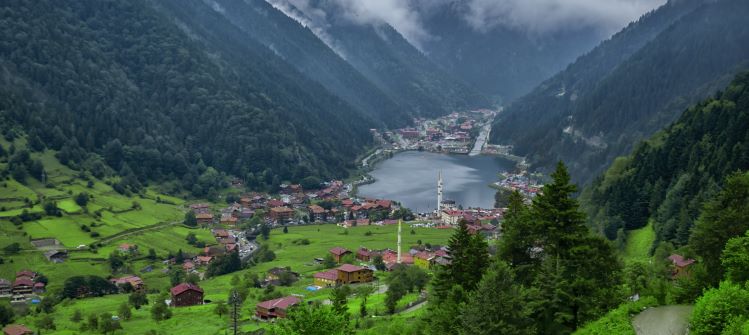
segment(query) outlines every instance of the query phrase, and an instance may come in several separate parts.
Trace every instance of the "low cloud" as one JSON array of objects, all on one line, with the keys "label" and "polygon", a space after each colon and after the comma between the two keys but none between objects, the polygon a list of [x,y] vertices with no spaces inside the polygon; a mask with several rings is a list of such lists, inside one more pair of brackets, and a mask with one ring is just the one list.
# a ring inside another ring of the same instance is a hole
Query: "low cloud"
[{"label": "low cloud", "polygon": [[423,24],[424,20],[444,6],[450,5],[459,8],[457,12],[468,25],[477,31],[486,33],[497,27],[505,27],[537,35],[580,29],[596,29],[605,34],[611,34],[645,13],[665,3],[668,0],[265,0],[311,29],[325,40],[325,31],[329,25],[330,20],[344,19],[353,23],[373,25],[389,24],[414,45],[418,47],[433,37]]},{"label": "low cloud", "polygon": [[610,34],[620,29],[647,12],[664,4],[667,0],[518,0],[468,0],[465,19],[474,29],[484,32],[489,31],[498,26],[502,26],[521,30],[534,34],[544,34],[567,30],[586,28],[598,29],[604,33]]}]

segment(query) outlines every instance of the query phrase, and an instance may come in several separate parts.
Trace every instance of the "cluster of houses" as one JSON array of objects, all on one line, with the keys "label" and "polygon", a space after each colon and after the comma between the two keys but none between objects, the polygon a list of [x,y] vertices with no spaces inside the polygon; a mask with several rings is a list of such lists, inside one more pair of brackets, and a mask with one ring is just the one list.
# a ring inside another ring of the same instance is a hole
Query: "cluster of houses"
[{"label": "cluster of houses", "polygon": [[495,183],[496,186],[513,191],[519,191],[524,197],[528,201],[534,198],[538,193],[542,191],[543,185],[529,176],[527,172],[517,173],[506,174],[505,178]]},{"label": "cluster of houses", "polygon": [[394,149],[415,149],[420,148],[427,151],[461,153],[468,153],[473,139],[474,130],[493,118],[496,112],[484,109],[474,111],[462,112],[455,112],[437,119],[428,120],[418,118],[414,120],[415,127],[398,129],[394,132],[386,131],[383,136],[377,133],[378,137],[384,138]]},{"label": "cluster of houses", "polygon": [[485,230],[492,230],[492,234],[498,223],[503,217],[504,213],[503,209],[496,208],[492,209],[473,208],[463,209],[456,207],[454,202],[450,200],[445,200],[442,203],[439,213],[439,218],[443,225],[456,226],[462,219],[470,226],[482,227],[482,233],[491,233]]},{"label": "cluster of houses", "polygon": [[252,193],[241,196],[239,201],[221,210],[219,215],[214,215],[208,204],[193,204],[189,206],[195,215],[198,223],[202,225],[220,224],[226,226],[233,227],[243,220],[251,219],[261,209],[265,214],[264,221],[269,223],[284,224],[292,222],[298,218],[305,218],[305,221],[321,223],[341,223],[345,226],[366,225],[370,223],[370,215],[375,212],[380,212],[377,216],[378,222],[388,218],[392,211],[398,209],[391,200],[375,199],[349,199],[347,188],[342,181],[336,180],[324,183],[320,190],[306,191],[299,185],[282,185],[280,196],[275,198],[263,193]]},{"label": "cluster of houses", "polygon": [[10,280],[0,278],[0,298],[11,298],[11,301],[15,303],[26,302],[41,294],[45,293],[46,289],[46,285],[43,279],[37,273],[30,270],[23,270],[16,273],[16,276],[13,282],[8,281]]}]

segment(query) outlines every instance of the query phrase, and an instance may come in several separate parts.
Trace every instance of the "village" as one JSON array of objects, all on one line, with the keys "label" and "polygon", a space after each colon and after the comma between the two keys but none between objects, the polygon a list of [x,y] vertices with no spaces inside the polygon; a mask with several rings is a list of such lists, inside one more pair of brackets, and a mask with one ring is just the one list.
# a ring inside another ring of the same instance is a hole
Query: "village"
[{"label": "village", "polygon": [[385,150],[421,150],[433,152],[460,154],[468,154],[483,128],[494,120],[497,112],[486,109],[473,110],[475,111],[457,112],[435,119],[415,118],[413,127],[399,129],[382,133],[375,129],[371,130],[376,140],[382,144]]}]

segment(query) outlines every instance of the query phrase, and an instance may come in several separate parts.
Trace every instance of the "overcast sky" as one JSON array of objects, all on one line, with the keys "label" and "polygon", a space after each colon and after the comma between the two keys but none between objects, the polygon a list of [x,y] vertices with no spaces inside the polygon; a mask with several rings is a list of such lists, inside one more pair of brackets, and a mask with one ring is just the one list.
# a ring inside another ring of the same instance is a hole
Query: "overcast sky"
[{"label": "overcast sky", "polygon": [[363,24],[376,24],[387,23],[392,26],[417,47],[424,41],[433,36],[422,24],[424,17],[446,3],[458,1],[462,2],[462,19],[477,31],[488,32],[497,27],[507,27],[517,29],[532,34],[541,35],[559,31],[586,28],[598,29],[605,36],[611,35],[645,13],[665,3],[667,0],[314,0],[266,0],[288,13],[288,4],[292,4],[305,14],[308,18],[295,18],[314,30],[324,30],[329,19],[333,16],[340,16],[352,22]]}]

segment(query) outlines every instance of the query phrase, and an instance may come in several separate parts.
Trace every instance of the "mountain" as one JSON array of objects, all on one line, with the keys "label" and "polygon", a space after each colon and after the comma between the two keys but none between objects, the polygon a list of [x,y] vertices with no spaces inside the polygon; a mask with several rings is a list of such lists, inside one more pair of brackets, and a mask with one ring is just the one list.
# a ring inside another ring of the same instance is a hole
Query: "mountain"
[{"label": "mountain", "polygon": [[264,45],[307,77],[317,82],[354,107],[364,112],[373,119],[384,123],[391,127],[404,125],[410,121],[412,117],[410,109],[400,106],[331,49],[310,30],[262,0],[233,1],[227,0],[217,0],[215,1],[188,1],[190,6],[204,10],[213,10],[250,37]]},{"label": "mountain", "polygon": [[23,128],[31,140],[59,151],[71,166],[89,164],[87,153],[102,154],[110,166],[125,175],[133,174],[142,180],[177,180],[189,188],[209,166],[245,178],[250,186],[268,186],[313,175],[323,177],[344,176],[353,165],[353,160],[371,141],[368,129],[376,125],[371,119],[295,69],[262,44],[252,39],[213,11],[203,11],[186,2],[166,1],[65,1],[14,1],[2,4],[4,15],[0,41],[0,105],[1,117]]},{"label": "mountain", "polygon": [[671,1],[657,10],[644,16],[538,87],[534,91],[510,106],[498,119],[492,133],[492,142],[512,144],[518,154],[527,155],[535,168],[551,168],[559,159],[569,163],[571,172],[577,181],[586,183],[616,157],[629,151],[638,140],[645,138],[676,119],[684,108],[724,87],[737,72],[749,66],[749,30],[743,22],[749,11],[749,2],[734,0],[704,1],[682,1]]},{"label": "mountain", "polygon": [[431,61],[392,27],[386,23],[364,24],[353,22],[344,16],[334,2],[324,1],[309,1],[309,8],[330,13],[327,17],[322,18],[310,16],[286,0],[271,0],[270,2],[289,16],[303,22],[344,59],[399,105],[410,110],[413,115],[433,117],[448,114],[454,111],[491,106],[490,101],[483,95],[470,87],[461,80],[449,74]]},{"label": "mountain", "polygon": [[658,241],[668,241],[680,246],[687,243],[693,223],[698,216],[704,202],[720,189],[725,178],[736,171],[745,171],[749,169],[749,73],[742,73],[725,90],[685,111],[678,120],[648,140],[638,144],[629,156],[618,158],[607,171],[584,190],[581,196],[592,225],[612,239],[616,238],[619,230],[630,230],[645,226],[649,220],[653,221]]},{"label": "mountain", "polygon": [[561,70],[578,56],[591,49],[604,38],[597,30],[589,28],[579,28],[551,33],[537,34],[500,25],[483,29],[471,26],[465,18],[469,10],[467,1],[453,0],[438,6],[424,15],[424,25],[432,37],[424,42],[423,49],[429,58],[455,76],[471,84],[474,88],[499,102],[509,102],[529,92],[544,80]]}]

